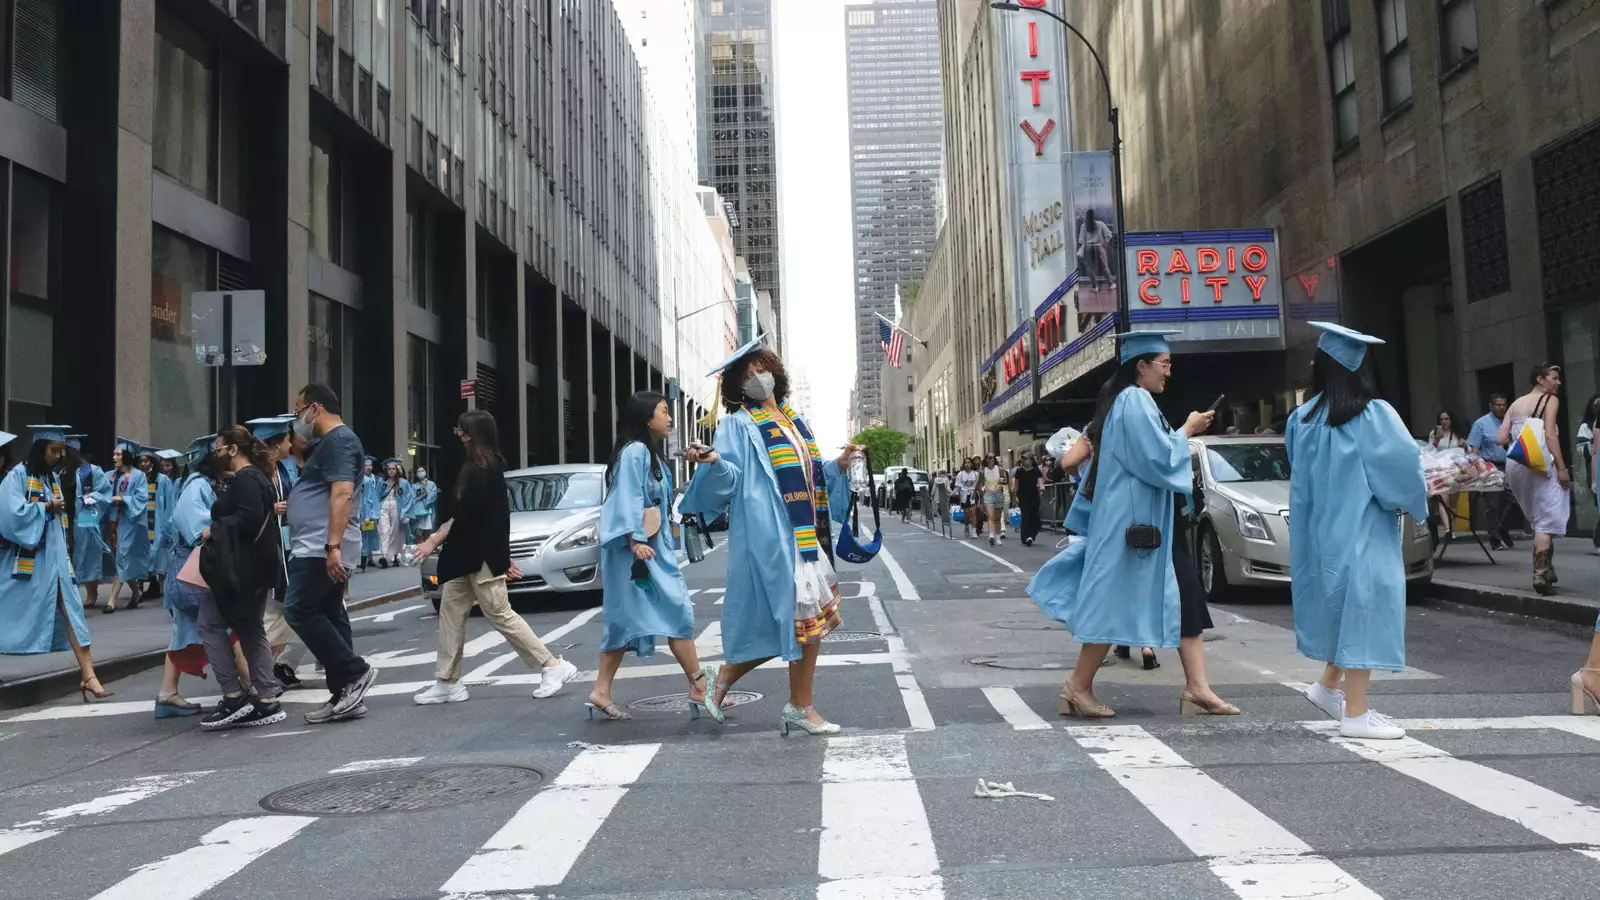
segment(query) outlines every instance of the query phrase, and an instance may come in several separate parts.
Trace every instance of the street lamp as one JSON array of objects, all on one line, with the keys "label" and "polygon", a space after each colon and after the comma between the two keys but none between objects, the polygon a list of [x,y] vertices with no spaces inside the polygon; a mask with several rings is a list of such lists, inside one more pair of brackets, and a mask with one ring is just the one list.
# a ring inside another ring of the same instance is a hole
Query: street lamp
[{"label": "street lamp", "polygon": [[[1097,65],[1104,87],[1112,140],[1113,185],[1119,233],[1118,237],[1119,249],[1125,246],[1126,228],[1120,147],[1119,109],[1112,103],[1111,88],[1105,64],[1093,44],[1071,23],[1044,6],[1023,6],[1014,2],[990,2],[990,7],[997,10],[1013,12],[1024,11],[1043,14],[1055,20],[1079,39],[1086,47]],[[1119,333],[1131,330],[1129,318],[1129,302],[1125,258],[1118,261],[1117,298]],[[1121,338],[1118,342],[1120,351]]]},{"label": "street lamp", "polygon": [[[685,393],[682,386],[681,339],[681,321],[692,316],[723,306],[726,300],[718,301],[676,316],[674,322],[674,364],[676,372],[674,380],[679,402],[683,399]],[[687,416],[682,413],[687,408],[685,403],[683,410],[679,410],[678,421],[681,443],[681,431],[688,429]]]}]

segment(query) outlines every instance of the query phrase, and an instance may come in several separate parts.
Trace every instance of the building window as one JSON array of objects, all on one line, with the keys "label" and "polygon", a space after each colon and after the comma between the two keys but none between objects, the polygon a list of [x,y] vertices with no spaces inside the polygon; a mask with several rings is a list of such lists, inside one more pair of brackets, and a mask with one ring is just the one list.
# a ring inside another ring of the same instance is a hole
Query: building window
[{"label": "building window", "polygon": [[214,103],[214,82],[211,47],[200,35],[158,10],[156,34],[155,87],[155,125],[153,139],[153,164],[156,169],[209,200],[214,198],[215,181],[212,149],[215,142]]},{"label": "building window", "polygon": [[1385,112],[1390,113],[1407,104],[1412,98],[1412,84],[1405,0],[1378,0],[1377,8],[1379,27]]},{"label": "building window", "polygon": [[[54,335],[58,282],[56,267],[59,251],[59,217],[51,183],[27,173],[21,166],[11,166],[14,178],[12,186],[10,244],[10,297],[6,324],[7,424],[14,431],[32,421],[47,421],[53,405]],[[0,197],[0,227],[5,223],[5,205]],[[0,161],[0,189],[4,184],[4,163]]]},{"label": "building window", "polygon": [[343,264],[340,237],[341,189],[338,152],[330,135],[320,128],[312,126],[310,147],[310,245],[312,253],[335,264]]},{"label": "building window", "polygon": [[[13,101],[54,122],[60,122],[59,95],[59,9],[65,8],[55,0],[17,0],[14,5],[14,24],[11,20],[11,2],[0,2],[0,33],[0,91],[7,92]],[[14,41],[9,39],[8,29],[15,34]]]},{"label": "building window", "polygon": [[1473,302],[1510,290],[1510,275],[1501,178],[1497,175],[1491,181],[1462,192],[1460,199],[1468,301]]},{"label": "building window", "polygon": [[411,334],[408,338],[407,367],[407,412],[409,448],[413,456],[413,465],[424,465],[431,469],[438,449],[434,428],[435,413],[434,400],[439,379],[438,368],[438,347],[419,337]]},{"label": "building window", "polygon": [[1448,71],[1474,57],[1478,48],[1478,36],[1475,0],[1440,0],[1441,38],[1441,58],[1444,69]]},{"label": "building window", "polygon": [[430,213],[412,200],[408,205],[407,222],[409,262],[409,279],[408,290],[412,304],[431,313],[436,307],[435,285],[436,263],[435,255],[436,247],[435,220]]},{"label": "building window", "polygon": [[351,418],[354,385],[359,349],[355,338],[358,330],[357,311],[332,299],[313,293],[309,295],[308,320],[309,377],[311,382],[328,385],[343,400],[346,420]]},{"label": "building window", "polygon": [[157,446],[182,447],[195,436],[213,432],[213,389],[212,370],[197,363],[191,328],[191,299],[193,292],[210,290],[214,282],[215,252],[157,226],[152,235],[152,287],[150,321],[150,424],[150,438]]},{"label": "building window", "polygon": [[1356,144],[1358,137],[1355,80],[1348,0],[1323,0],[1324,39],[1328,57],[1336,150],[1343,150]]}]

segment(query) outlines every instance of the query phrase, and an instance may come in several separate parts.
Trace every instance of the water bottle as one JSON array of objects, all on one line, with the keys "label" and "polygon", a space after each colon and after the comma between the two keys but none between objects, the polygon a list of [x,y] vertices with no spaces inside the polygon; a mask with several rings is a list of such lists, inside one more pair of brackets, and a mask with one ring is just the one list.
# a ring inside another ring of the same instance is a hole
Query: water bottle
[{"label": "water bottle", "polygon": [[859,493],[870,491],[872,484],[872,477],[867,465],[865,451],[854,449],[849,454],[849,468],[851,485],[854,492]]}]

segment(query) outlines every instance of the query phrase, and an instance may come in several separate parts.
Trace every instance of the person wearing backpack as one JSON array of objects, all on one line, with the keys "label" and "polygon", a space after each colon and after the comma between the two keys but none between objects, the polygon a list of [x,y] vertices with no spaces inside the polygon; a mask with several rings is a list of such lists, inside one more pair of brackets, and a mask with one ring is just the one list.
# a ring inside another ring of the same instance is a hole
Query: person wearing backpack
[{"label": "person wearing backpack", "polygon": [[1559,391],[1562,378],[1560,366],[1542,362],[1530,371],[1531,390],[1510,405],[1496,436],[1498,445],[1509,447],[1505,482],[1534,530],[1533,571],[1532,588],[1541,595],[1553,594],[1558,580],[1553,565],[1553,536],[1565,534],[1570,509],[1569,494],[1572,478],[1564,463],[1557,424],[1560,411]]}]

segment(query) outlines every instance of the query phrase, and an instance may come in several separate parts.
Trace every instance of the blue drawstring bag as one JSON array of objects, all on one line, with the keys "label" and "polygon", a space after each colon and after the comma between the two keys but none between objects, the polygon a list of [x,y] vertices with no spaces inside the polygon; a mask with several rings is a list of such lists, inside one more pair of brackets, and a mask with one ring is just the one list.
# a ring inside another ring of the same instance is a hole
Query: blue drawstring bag
[{"label": "blue drawstring bag", "polygon": [[[876,491],[871,492],[871,505],[874,527],[874,536],[870,543],[863,545],[857,539],[856,534],[860,530],[857,494],[851,490],[850,506],[846,517],[840,528],[840,533],[834,550],[837,558],[856,564],[864,564],[871,561],[878,553],[882,547],[883,537],[881,530],[880,513]],[[867,469],[871,471],[870,454],[867,454]]]}]

